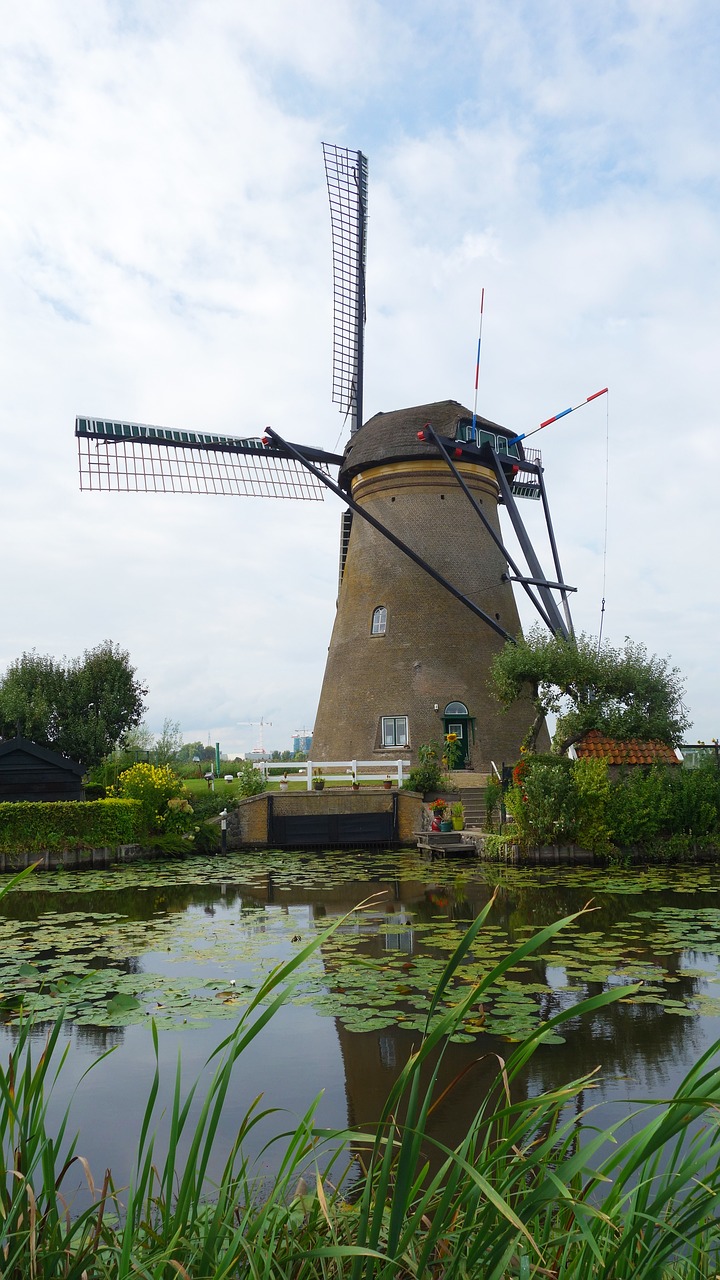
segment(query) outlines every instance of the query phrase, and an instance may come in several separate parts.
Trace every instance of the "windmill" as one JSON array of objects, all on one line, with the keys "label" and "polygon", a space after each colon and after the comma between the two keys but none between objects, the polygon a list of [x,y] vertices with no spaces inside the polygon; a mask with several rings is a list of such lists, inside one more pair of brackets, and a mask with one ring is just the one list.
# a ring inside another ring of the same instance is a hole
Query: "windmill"
[{"label": "windmill", "polygon": [[[451,400],[376,415],[362,423],[368,167],[363,153],[323,144],[332,226],[334,297],[333,399],[349,422],[349,439],[342,455],[285,440],[275,429],[243,438],[92,417],[76,418],[81,489],[214,494],[321,501],[328,489],[346,504],[341,519],[340,578],[337,611],[315,725],[312,753],[319,759],[377,759],[392,762],[445,733],[456,733],[462,748],[460,763],[487,772],[492,758],[514,758],[532,717],[529,702],[501,715],[487,689],[487,674],[494,652],[521,632],[512,583],[519,585],[553,634],[572,635],[572,621],[549,511],[540,453],[523,445],[524,438]],[[519,513],[518,498],[542,503],[553,569],[548,578]],[[526,567],[522,567],[504,543],[498,515],[499,503],[506,507]]]}]

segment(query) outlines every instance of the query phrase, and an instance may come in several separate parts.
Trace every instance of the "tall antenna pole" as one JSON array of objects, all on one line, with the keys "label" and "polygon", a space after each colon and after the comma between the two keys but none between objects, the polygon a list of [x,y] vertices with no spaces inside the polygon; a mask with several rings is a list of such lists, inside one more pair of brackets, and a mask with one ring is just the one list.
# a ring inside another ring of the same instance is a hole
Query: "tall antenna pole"
[{"label": "tall antenna pole", "polygon": [[484,305],[484,286],[481,291],[479,331],[477,350],[474,395],[474,402],[472,424],[472,439],[476,441],[476,426],[477,410],[478,392],[482,334]]}]

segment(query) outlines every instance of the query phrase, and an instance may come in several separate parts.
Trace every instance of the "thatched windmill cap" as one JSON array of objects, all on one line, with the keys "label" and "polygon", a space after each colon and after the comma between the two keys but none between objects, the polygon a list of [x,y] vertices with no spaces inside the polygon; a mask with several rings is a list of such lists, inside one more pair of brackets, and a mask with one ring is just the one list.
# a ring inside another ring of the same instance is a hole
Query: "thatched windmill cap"
[{"label": "thatched windmill cap", "polygon": [[[428,421],[439,435],[455,439],[458,424],[472,419],[472,411],[453,399],[373,415],[352,437],[346,449],[340,473],[340,483],[345,488],[356,474],[377,464],[422,459],[437,459],[437,450],[430,442],[417,439],[417,434]],[[479,428],[511,437],[513,432],[478,415],[475,422]]]}]

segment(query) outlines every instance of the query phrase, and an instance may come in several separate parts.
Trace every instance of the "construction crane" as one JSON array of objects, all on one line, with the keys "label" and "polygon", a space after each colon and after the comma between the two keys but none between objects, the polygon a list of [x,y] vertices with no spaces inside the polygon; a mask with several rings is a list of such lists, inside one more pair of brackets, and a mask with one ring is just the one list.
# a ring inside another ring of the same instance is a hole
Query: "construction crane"
[{"label": "construction crane", "polygon": [[236,722],[240,726],[258,727],[259,731],[258,738],[258,745],[253,748],[253,753],[258,754],[265,755],[265,751],[263,735],[265,727],[272,727],[272,722],[266,720],[261,716],[260,722]]}]

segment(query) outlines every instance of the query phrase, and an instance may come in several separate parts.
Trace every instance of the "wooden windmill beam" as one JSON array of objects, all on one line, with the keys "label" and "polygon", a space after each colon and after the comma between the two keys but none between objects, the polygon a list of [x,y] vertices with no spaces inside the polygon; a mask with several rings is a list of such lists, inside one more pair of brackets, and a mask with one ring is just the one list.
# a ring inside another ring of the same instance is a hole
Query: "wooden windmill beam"
[{"label": "wooden windmill beam", "polygon": [[[435,443],[457,481],[492,540],[501,552],[516,576],[514,580],[520,583],[534,606],[552,633],[555,629],[551,620],[541,603],[531,590],[530,585],[547,585],[544,579],[528,579],[522,575],[520,567],[516,563],[500,537],[496,533],[453,461],[447,446],[462,449],[462,445],[458,446],[456,441],[452,441],[439,437],[429,422],[424,428],[429,438]],[[473,445],[473,451],[463,449],[463,455],[470,457],[476,451]]]},{"label": "wooden windmill beam", "polygon": [[[554,634],[570,640],[572,634],[572,625],[567,625],[550,590],[550,584],[543,570],[526,529],[505,474],[500,456],[489,446],[484,445],[492,464],[503,501],[506,507],[522,550],[533,577],[543,582],[538,589],[545,608],[551,620],[550,630]],[[552,528],[546,500],[544,506],[549,532]],[[528,469],[535,471],[541,480],[541,468],[527,463]],[[564,595],[565,608],[569,617],[569,609]],[[555,565],[560,579],[559,563]]]}]

